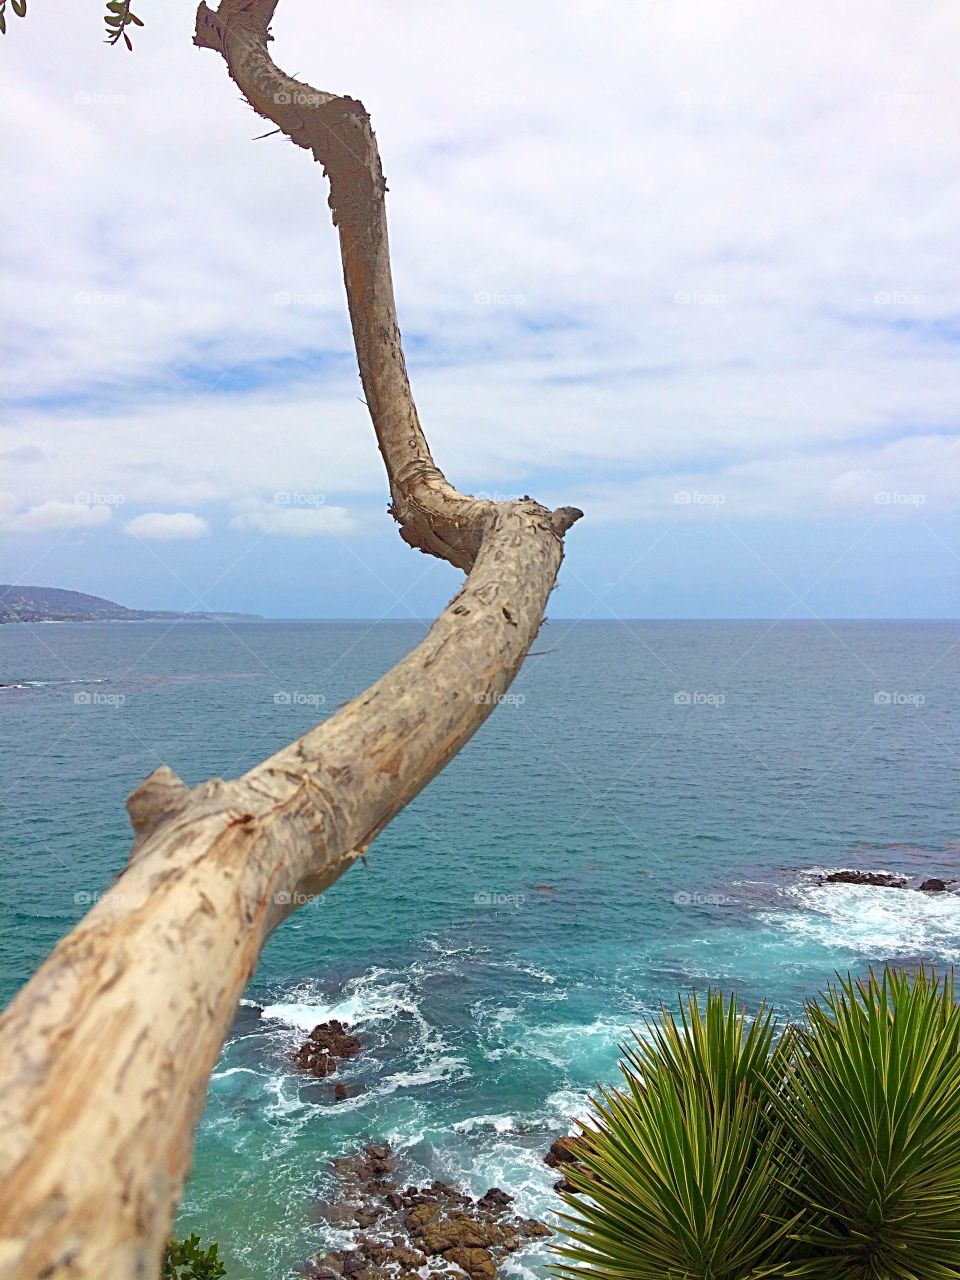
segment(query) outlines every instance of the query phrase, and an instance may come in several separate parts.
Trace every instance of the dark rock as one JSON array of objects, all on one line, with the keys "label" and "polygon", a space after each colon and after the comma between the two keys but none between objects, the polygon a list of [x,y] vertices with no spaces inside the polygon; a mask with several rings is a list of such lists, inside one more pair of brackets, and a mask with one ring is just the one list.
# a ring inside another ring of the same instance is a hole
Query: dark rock
[{"label": "dark rock", "polygon": [[496,1265],[492,1256],[487,1249],[480,1248],[454,1247],[444,1252],[443,1256],[445,1260],[461,1268],[473,1280],[496,1280]]},{"label": "dark rock", "polygon": [[336,1059],[325,1050],[307,1040],[301,1047],[295,1056],[295,1064],[319,1078],[324,1078],[336,1072],[337,1068]]},{"label": "dark rock", "polygon": [[411,1234],[415,1236],[423,1232],[433,1222],[440,1216],[440,1208],[436,1203],[427,1202],[415,1206],[406,1214],[405,1223]]},{"label": "dark rock", "polygon": [[419,1251],[408,1247],[403,1244],[395,1245],[387,1250],[384,1261],[396,1263],[410,1271],[417,1270],[427,1264],[427,1257]]},{"label": "dark rock", "polygon": [[330,1253],[308,1264],[302,1273],[312,1280],[316,1277],[343,1276],[343,1266],[341,1258],[336,1253]]},{"label": "dark rock", "polygon": [[[516,1217],[508,1211],[514,1199],[499,1187],[491,1187],[476,1201],[455,1186],[438,1178],[425,1187],[408,1186],[403,1192],[384,1175],[395,1171],[396,1161],[389,1146],[369,1145],[355,1155],[337,1158],[332,1164],[344,1187],[336,1205],[326,1205],[328,1221],[337,1206],[349,1214],[356,1228],[352,1245],[314,1260],[303,1274],[327,1280],[394,1280],[447,1277],[464,1272],[472,1280],[495,1280],[499,1262],[534,1239],[551,1234],[549,1228],[535,1220]],[[564,1164],[574,1157],[565,1151],[568,1140],[560,1140],[559,1150],[565,1152]]]},{"label": "dark rock", "polygon": [[575,1162],[578,1155],[578,1138],[571,1136],[565,1136],[557,1139],[553,1142],[547,1154],[544,1158],[544,1163],[553,1168],[558,1168],[564,1164]]},{"label": "dark rock", "polygon": [[356,1056],[362,1051],[362,1040],[348,1031],[339,1020],[331,1020],[315,1027],[310,1033],[309,1040],[321,1047],[337,1058],[351,1058]]},{"label": "dark rock", "polygon": [[817,883],[824,884],[840,883],[881,887],[905,888],[908,882],[906,877],[886,872],[876,872],[841,869],[820,877]]},{"label": "dark rock", "polygon": [[925,880],[920,884],[919,889],[925,892],[942,892],[946,891],[947,887],[946,883],[941,879],[936,877],[932,877]]},{"label": "dark rock", "polygon": [[335,1086],[334,1093],[334,1097],[335,1101],[343,1101],[347,1099],[349,1095],[349,1092],[346,1084],[342,1082],[338,1082]]},{"label": "dark rock", "polygon": [[456,1211],[425,1224],[416,1234],[417,1243],[428,1255],[445,1254],[450,1248],[489,1248],[509,1242],[511,1230],[516,1230],[488,1220],[476,1218],[462,1211]]},{"label": "dark rock", "polygon": [[379,1195],[383,1195],[390,1191],[394,1190],[394,1184],[389,1180],[384,1178],[377,1177],[364,1180],[361,1184],[361,1188],[364,1194],[370,1196]]},{"label": "dark rock", "polygon": [[543,1238],[553,1234],[552,1230],[543,1223],[532,1218],[522,1220],[520,1227],[520,1233],[527,1238]]},{"label": "dark rock", "polygon": [[362,1040],[348,1032],[339,1020],[331,1020],[315,1027],[295,1055],[295,1064],[321,1078],[335,1073],[337,1059],[355,1057],[362,1049]]},{"label": "dark rock", "polygon": [[478,1207],[500,1212],[513,1203],[513,1197],[496,1187],[487,1190],[477,1203]]}]

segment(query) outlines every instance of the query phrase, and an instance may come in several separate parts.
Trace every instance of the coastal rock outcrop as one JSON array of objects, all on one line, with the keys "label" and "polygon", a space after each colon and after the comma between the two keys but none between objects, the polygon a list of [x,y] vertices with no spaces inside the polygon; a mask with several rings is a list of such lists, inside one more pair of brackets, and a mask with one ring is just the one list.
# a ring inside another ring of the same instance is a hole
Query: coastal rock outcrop
[{"label": "coastal rock outcrop", "polygon": [[[315,1027],[295,1055],[296,1065],[321,1079],[337,1071],[337,1060],[355,1057],[361,1052],[362,1044],[360,1038],[348,1032],[339,1020],[330,1020]],[[348,1096],[341,1091],[343,1097]]]},{"label": "coastal rock outcrop", "polygon": [[500,1262],[532,1240],[553,1234],[544,1223],[510,1213],[513,1197],[494,1186],[477,1199],[438,1179],[423,1187],[409,1185],[404,1189],[393,1179],[398,1163],[389,1145],[370,1145],[357,1153],[334,1160],[333,1167],[341,1187],[336,1206],[328,1206],[323,1215],[335,1225],[356,1227],[351,1246],[331,1251],[305,1264],[300,1273],[311,1280],[379,1280],[383,1277],[407,1278],[456,1274],[449,1269],[454,1266],[473,1280],[495,1280]]},{"label": "coastal rock outcrop", "polygon": [[912,889],[924,892],[948,892],[956,881],[947,881],[939,877],[928,877],[918,884],[911,884],[910,877],[900,874],[883,871],[866,871],[850,869],[840,869],[817,876],[818,885],[845,884],[902,889]]},{"label": "coastal rock outcrop", "polygon": [[906,877],[886,872],[863,871],[848,869],[841,869],[819,877],[818,884],[831,884],[838,883],[881,887],[904,888],[909,884]]},{"label": "coastal rock outcrop", "polygon": [[552,1144],[543,1160],[547,1166],[561,1171],[563,1176],[553,1185],[558,1192],[575,1192],[580,1189],[565,1176],[572,1166],[586,1172],[579,1158],[584,1139],[573,1136],[564,1136],[556,1139]]}]

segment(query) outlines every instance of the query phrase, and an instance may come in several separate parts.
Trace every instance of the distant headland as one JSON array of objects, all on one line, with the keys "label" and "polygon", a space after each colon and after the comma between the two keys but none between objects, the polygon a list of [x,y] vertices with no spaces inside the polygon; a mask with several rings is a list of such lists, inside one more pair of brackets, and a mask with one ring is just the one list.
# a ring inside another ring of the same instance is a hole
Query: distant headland
[{"label": "distant headland", "polygon": [[13,623],[178,620],[210,621],[262,621],[262,615],[232,612],[185,612],[131,609],[109,600],[80,592],[57,588],[18,585],[0,584],[0,624]]}]

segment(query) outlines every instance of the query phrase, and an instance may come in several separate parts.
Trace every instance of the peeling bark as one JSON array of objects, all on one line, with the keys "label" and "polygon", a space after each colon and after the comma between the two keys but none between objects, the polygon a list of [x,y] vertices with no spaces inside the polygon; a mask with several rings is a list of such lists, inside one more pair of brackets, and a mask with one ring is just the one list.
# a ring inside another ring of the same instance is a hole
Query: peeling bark
[{"label": "peeling bark", "polygon": [[320,92],[279,72],[267,54],[268,27],[278,0],[223,0],[216,12],[199,5],[196,44],[219,51],[247,102],[321,162],[327,175],[362,383],[390,483],[393,514],[407,543],[469,572],[468,578],[419,646],[375,684],[321,725],[236,780],[213,779],[191,789],[164,766],[152,773],[127,801],[135,836],[129,863],[112,888],[58,946],[0,1019],[0,1278],[69,1277],[73,1280],[155,1280],[178,1197],[190,1166],[194,1129],[203,1106],[210,1073],[267,936],[288,914],[335,881],[478,729],[509,686],[537,632],[561,561],[563,535],[581,513],[572,507],[551,511],[528,498],[502,503],[482,501],[454,490],[434,462],[420,425],[407,378],[393,296],[380,159],[366,110],[355,100]]}]

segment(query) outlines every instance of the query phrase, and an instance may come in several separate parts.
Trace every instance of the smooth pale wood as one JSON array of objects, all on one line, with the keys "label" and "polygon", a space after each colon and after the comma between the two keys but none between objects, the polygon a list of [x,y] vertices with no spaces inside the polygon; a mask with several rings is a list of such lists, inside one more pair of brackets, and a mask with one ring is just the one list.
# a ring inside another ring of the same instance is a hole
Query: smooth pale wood
[{"label": "smooth pale wood", "polygon": [[329,176],[361,376],[393,494],[393,512],[408,543],[470,571],[468,579],[418,647],[384,677],[322,724],[239,779],[209,781],[191,789],[162,766],[129,797],[134,843],[129,863],[112,888],[61,943],[0,1019],[0,1278],[12,1279],[157,1280],[161,1254],[191,1159],[194,1133],[213,1066],[266,937],[289,913],[325,889],[363,854],[379,831],[461,749],[506,692],[539,628],[562,556],[562,535],[581,513],[570,507],[553,513],[530,499],[498,504],[477,500],[450,487],[430,455],[408,386],[393,298],[380,163],[368,117],[359,103],[313,90],[281,74],[266,54],[267,28],[277,0],[224,0],[215,14],[200,4],[196,43],[219,50],[249,103],[322,161]]}]

